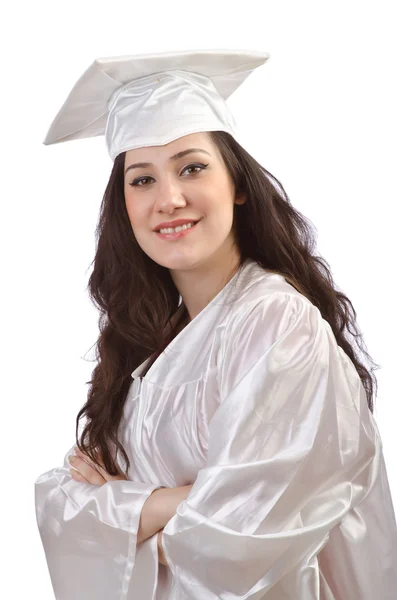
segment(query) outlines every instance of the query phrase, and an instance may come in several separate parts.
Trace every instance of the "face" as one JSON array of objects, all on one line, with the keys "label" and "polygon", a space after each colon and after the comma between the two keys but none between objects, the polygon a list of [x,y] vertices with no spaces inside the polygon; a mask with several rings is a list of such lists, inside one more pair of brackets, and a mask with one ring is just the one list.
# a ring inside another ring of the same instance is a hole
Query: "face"
[{"label": "face", "polygon": [[[205,131],[181,137],[165,145],[134,149],[126,152],[124,170],[124,191],[127,211],[136,240],[144,252],[157,263],[173,271],[189,270],[204,266],[210,268],[214,261],[230,261],[231,254],[235,252],[232,228],[234,203],[242,203],[245,199],[235,199],[233,183],[224,163],[219,151]],[[166,239],[154,231],[161,223],[174,221],[178,219],[186,219],[199,222],[190,230],[186,230],[181,236]],[[144,162],[149,166],[132,166]]]}]

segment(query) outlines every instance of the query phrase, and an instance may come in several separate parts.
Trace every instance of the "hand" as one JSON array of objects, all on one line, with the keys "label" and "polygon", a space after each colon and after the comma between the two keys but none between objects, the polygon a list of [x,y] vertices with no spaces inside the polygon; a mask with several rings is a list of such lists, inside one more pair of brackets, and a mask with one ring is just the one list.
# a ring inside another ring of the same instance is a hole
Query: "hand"
[{"label": "hand", "polygon": [[103,463],[100,452],[98,455],[98,460],[101,466],[98,466],[92,463],[91,459],[86,455],[75,445],[74,450],[77,456],[71,455],[68,457],[71,465],[70,473],[74,480],[95,485],[102,486],[108,481],[121,480],[127,480],[127,478],[121,473],[115,477],[108,474],[103,465]]}]

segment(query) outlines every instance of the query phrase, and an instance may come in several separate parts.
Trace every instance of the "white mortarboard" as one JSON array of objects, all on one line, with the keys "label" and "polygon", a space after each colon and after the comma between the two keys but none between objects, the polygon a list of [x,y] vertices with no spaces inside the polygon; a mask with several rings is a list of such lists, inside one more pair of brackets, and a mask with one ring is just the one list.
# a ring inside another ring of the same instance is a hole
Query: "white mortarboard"
[{"label": "white mortarboard", "polygon": [[252,71],[266,62],[270,55],[265,52],[242,50],[200,50],[196,51],[174,51],[96,59],[77,81],[51,125],[44,141],[45,145],[89,137],[104,135],[110,157],[114,160],[121,152],[140,147],[163,145],[183,136],[196,132],[222,130],[237,138],[237,125],[225,101],[244,81]]}]

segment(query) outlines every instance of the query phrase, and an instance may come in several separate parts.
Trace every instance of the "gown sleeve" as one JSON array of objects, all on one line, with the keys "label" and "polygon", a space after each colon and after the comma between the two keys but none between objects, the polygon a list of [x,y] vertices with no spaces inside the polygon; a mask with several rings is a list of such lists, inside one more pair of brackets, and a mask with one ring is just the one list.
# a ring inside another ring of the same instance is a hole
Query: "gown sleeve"
[{"label": "gown sleeve", "polygon": [[[135,580],[141,589],[151,588],[151,579],[158,579],[157,534],[137,546],[136,541],[142,507],[148,497],[160,485],[121,480],[110,481],[101,486],[76,481],[70,476],[68,456],[73,453],[73,447],[65,456],[63,466],[52,469],[38,477],[35,483],[35,506],[37,522],[56,600],[106,600],[113,598],[128,600],[136,597]],[[140,557],[145,565],[145,573],[132,569]],[[151,600],[153,595],[147,594],[147,598]]]},{"label": "gown sleeve", "polygon": [[[364,390],[352,363],[348,375],[331,328],[318,309],[303,296],[279,292],[274,292],[258,300],[252,301],[234,315],[225,326],[218,361],[220,403],[209,423],[208,447],[205,467],[200,469],[188,497],[178,505],[176,513],[163,530],[162,546],[175,583],[175,597],[192,600],[230,599],[262,599],[277,584],[305,562],[310,566],[310,559],[322,549],[332,528],[340,522],[350,509],[364,498],[371,479],[377,444]],[[270,598],[313,598],[308,589],[294,589],[296,593],[276,595],[269,593]]]}]

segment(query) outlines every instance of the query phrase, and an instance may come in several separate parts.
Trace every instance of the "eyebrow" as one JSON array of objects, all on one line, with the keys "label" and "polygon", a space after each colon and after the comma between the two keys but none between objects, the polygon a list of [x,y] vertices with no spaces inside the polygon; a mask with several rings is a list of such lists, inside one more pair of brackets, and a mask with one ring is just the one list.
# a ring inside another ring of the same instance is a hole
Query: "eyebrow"
[{"label": "eyebrow", "polygon": [[[197,153],[199,152],[204,153],[210,156],[209,152],[206,151],[202,149],[196,148],[192,148],[179,152],[172,156],[171,156],[169,160],[174,161],[190,153],[196,152]],[[141,163],[136,163],[129,165],[125,171],[124,176],[130,169],[137,168],[146,168],[152,166],[153,166],[153,164],[149,162],[139,162]]]}]

